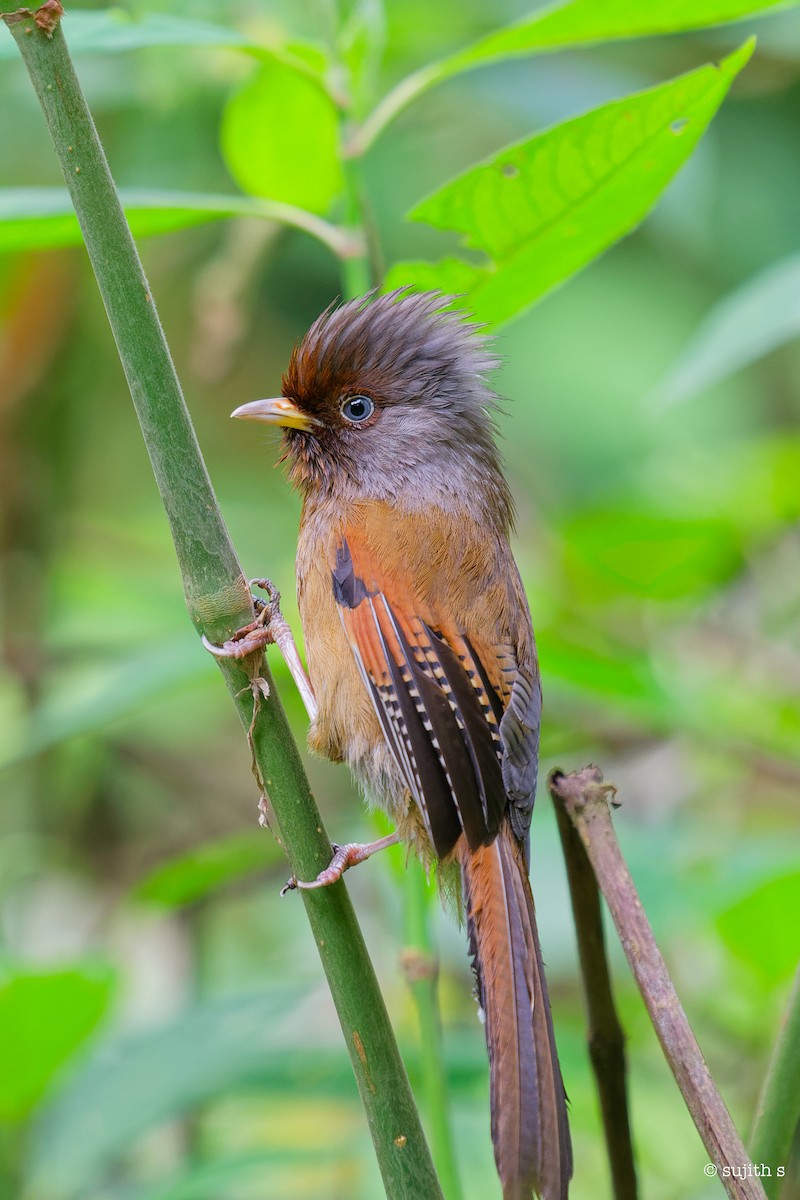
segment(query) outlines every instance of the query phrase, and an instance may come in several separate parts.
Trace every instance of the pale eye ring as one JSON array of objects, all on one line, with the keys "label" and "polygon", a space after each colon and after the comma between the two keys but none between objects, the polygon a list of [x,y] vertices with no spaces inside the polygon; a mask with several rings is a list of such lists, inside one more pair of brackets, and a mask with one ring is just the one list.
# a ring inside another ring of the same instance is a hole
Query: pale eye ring
[{"label": "pale eye ring", "polygon": [[374,402],[366,395],[357,394],[347,397],[341,404],[341,414],[350,423],[358,424],[367,420],[373,413],[375,409]]}]

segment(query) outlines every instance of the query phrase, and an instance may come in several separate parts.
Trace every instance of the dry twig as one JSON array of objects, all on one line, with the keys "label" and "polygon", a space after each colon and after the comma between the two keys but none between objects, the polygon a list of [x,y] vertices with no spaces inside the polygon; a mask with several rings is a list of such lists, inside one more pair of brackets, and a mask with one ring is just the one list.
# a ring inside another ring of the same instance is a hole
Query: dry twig
[{"label": "dry twig", "polygon": [[668,1062],[721,1183],[732,1200],[766,1200],[764,1189],[711,1075],[678,998],[617,841],[610,815],[609,796],[616,789],[604,782],[600,769],[592,766],[566,776],[557,770],[550,775],[549,788],[558,807],[562,807],[576,830],[612,916],[624,950]]}]

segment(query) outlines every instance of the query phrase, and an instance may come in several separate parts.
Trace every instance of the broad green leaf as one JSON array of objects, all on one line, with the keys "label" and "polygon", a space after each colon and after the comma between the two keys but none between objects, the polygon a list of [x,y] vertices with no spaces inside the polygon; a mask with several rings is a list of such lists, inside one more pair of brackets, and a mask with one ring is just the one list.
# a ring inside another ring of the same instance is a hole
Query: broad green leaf
[{"label": "broad green leaf", "polygon": [[356,119],[362,116],[375,91],[380,64],[386,44],[386,22],[383,0],[357,0],[344,23],[338,37],[339,55],[349,74],[349,85],[353,102],[353,115]]},{"label": "broad green leaf", "polygon": [[537,626],[544,687],[551,716],[573,727],[582,721],[592,737],[596,735],[598,718],[602,729],[613,728],[616,722],[652,734],[672,736],[679,731],[693,737],[704,750],[713,746],[725,752],[734,744],[742,757],[763,758],[795,764],[800,760],[800,705],[794,692],[768,672],[743,689],[739,662],[717,663],[712,655],[676,656],[669,642],[653,645],[649,655],[631,647],[627,639],[605,633],[602,619],[575,626],[574,617],[567,611],[558,626]]},{"label": "broad green leaf", "polygon": [[[343,232],[311,213],[273,200],[230,195],[122,189],[120,194],[134,237],[145,237],[238,216],[259,217],[300,229],[326,244],[336,253],[340,253],[346,240]],[[0,190],[0,253],[81,243],[82,237],[67,191],[59,188],[15,188]]]},{"label": "broad green leaf", "polygon": [[799,0],[634,0],[573,0],[567,3],[546,6],[510,25],[494,32],[448,57],[426,65],[401,81],[379,102],[355,140],[362,149],[368,147],[399,113],[426,91],[463,72],[508,59],[562,50],[572,47],[679,32],[734,22],[797,6]]},{"label": "broad green leaf", "polygon": [[[114,8],[93,12],[70,11],[65,17],[63,27],[72,55],[104,55],[157,47],[176,48],[218,48],[240,50],[264,61],[275,61],[305,75],[315,87],[327,92],[330,61],[324,49],[310,44],[291,45],[277,38],[254,38],[237,30],[182,16],[154,13],[136,17],[121,9]],[[12,38],[0,38],[0,59],[16,59],[20,56]]]},{"label": "broad green leaf", "polygon": [[440,291],[452,296],[470,296],[481,270],[464,260],[454,257],[449,257],[435,262],[427,262],[419,260],[401,262],[393,265],[388,272],[383,287],[386,292],[411,285],[415,291]]},{"label": "broad green leaf", "polygon": [[772,987],[790,978],[796,968],[798,953],[796,932],[800,907],[800,871],[795,870],[764,882],[731,905],[717,920],[717,927],[723,940],[735,956],[749,965]]},{"label": "broad green leaf", "polygon": [[592,595],[594,603],[626,593],[654,600],[669,600],[702,594],[728,578],[741,562],[741,553],[734,526],[725,520],[675,517],[655,512],[624,510],[614,511],[593,509],[570,519],[560,532],[569,579],[579,594]]},{"label": "broad green leaf", "polygon": [[653,403],[662,406],[688,399],[711,387],[787,342],[800,336],[800,256],[794,255],[765,270],[723,299],[704,320],[683,353],[653,396]]},{"label": "broad green leaf", "polygon": [[[320,87],[324,87],[328,63],[324,55],[313,64],[279,40],[257,39],[237,30],[182,16],[152,13],[137,17],[122,9],[113,8],[99,11],[69,11],[64,19],[64,30],[72,55],[105,55],[155,47],[182,48],[224,48],[240,50],[265,60],[275,59],[309,75]],[[20,56],[12,38],[0,38],[0,59],[16,59]]]},{"label": "broad green leaf", "polygon": [[286,857],[277,842],[266,830],[256,829],[219,838],[196,847],[187,853],[160,866],[137,885],[134,894],[140,898],[168,908],[174,908],[195,902],[227,883],[264,869]]},{"label": "broad green leaf", "polygon": [[10,731],[12,735],[0,741],[0,770],[73,737],[95,733],[144,706],[155,698],[162,696],[190,681],[207,677],[209,668],[205,656],[191,635],[184,639],[174,639],[146,650],[140,649],[133,655],[113,663],[86,688],[72,694],[67,703],[62,695],[45,701],[33,715],[26,731]]},{"label": "broad green leaf", "polygon": [[[256,1086],[276,1097],[297,1094],[333,1097],[338,1104],[358,1101],[352,1070],[335,1028],[326,1020],[317,1020],[306,989],[281,985],[267,990],[216,998],[188,1010],[168,1024],[149,1031],[116,1036],[99,1045],[79,1072],[74,1073],[38,1116],[30,1142],[26,1176],[30,1200],[67,1200],[88,1195],[90,1186],[116,1157],[127,1152],[140,1135],[175,1116],[188,1113],[209,1099],[246,1086]],[[448,1075],[452,1085],[473,1088],[486,1075],[485,1050],[477,1029],[472,1036],[447,1038]],[[410,1071],[419,1070],[418,1054],[407,1055]]]},{"label": "broad green leaf", "polygon": [[647,656],[616,643],[605,645],[602,636],[580,638],[579,634],[565,636],[554,630],[537,631],[537,639],[540,643],[543,668],[544,690],[551,696],[580,694],[585,702],[598,698],[607,712],[610,705],[619,714],[629,714],[654,729],[670,728],[670,697],[658,678],[651,662]]},{"label": "broad green leaf", "polygon": [[322,1112],[315,1107],[308,1113],[318,1121],[323,1120],[332,1138],[338,1135],[339,1141],[336,1146],[307,1144],[280,1146],[267,1150],[194,1162],[167,1182],[151,1185],[126,1195],[126,1200],[208,1200],[212,1197],[238,1197],[263,1194],[264,1180],[269,1180],[269,1196],[284,1195],[277,1177],[281,1171],[291,1172],[291,1184],[287,1184],[286,1195],[302,1195],[304,1181],[306,1185],[305,1195],[317,1191],[319,1184],[318,1173],[321,1167],[326,1177],[330,1176],[332,1166],[337,1176],[341,1170],[341,1161],[349,1161],[349,1174],[357,1179],[363,1170],[358,1154],[360,1147],[347,1137],[350,1113],[338,1103],[330,1102]]},{"label": "broad green leaf", "polygon": [[212,1001],[182,1014],[179,1018],[155,1030],[109,1038],[50,1101],[34,1129],[29,1164],[30,1194],[57,1200],[82,1193],[89,1181],[116,1155],[128,1149],[137,1137],[162,1121],[228,1089],[269,1074],[272,1057],[285,1044],[287,1019],[291,1019],[299,998],[298,988],[282,988]]},{"label": "broad green leaf", "polygon": [[110,970],[104,967],[83,967],[70,970],[17,974],[0,985],[0,1120],[13,1121],[25,1118],[45,1093],[53,1076],[92,1032],[107,1010],[112,995],[114,978]]},{"label": "broad green leaf", "polygon": [[[178,47],[226,47],[260,53],[265,51],[263,44],[236,30],[188,18],[152,13],[137,19],[124,10],[113,8],[99,11],[69,11],[64,19],[64,31],[72,54],[108,54],[156,46]],[[0,39],[0,59],[16,59],[20,54],[11,38]]]},{"label": "broad green leaf", "polygon": [[274,62],[259,67],[229,101],[224,111],[221,130],[221,147],[229,171],[243,191],[251,195],[265,197],[323,214],[342,189],[343,182],[339,151],[338,115],[332,99],[306,76],[287,66]]},{"label": "broad green leaf", "polygon": [[545,7],[509,26],[488,35],[472,45],[437,64],[443,78],[490,62],[581,45],[667,34],[729,23],[796,5],[797,0],[648,0],[647,4],[639,0],[572,0],[572,2]]},{"label": "broad green leaf", "polygon": [[[513,318],[584,267],[640,222],[692,151],[737,75],[750,57],[754,44],[752,39],[718,66],[708,65],[668,83],[603,106],[511,146],[447,184],[411,211],[409,218],[461,234],[466,248],[485,254],[486,264],[462,266],[456,284],[479,319],[496,326]],[[389,273],[385,288],[428,286],[437,279],[436,264],[397,263]],[[448,259],[439,286],[451,287],[454,260]]]}]

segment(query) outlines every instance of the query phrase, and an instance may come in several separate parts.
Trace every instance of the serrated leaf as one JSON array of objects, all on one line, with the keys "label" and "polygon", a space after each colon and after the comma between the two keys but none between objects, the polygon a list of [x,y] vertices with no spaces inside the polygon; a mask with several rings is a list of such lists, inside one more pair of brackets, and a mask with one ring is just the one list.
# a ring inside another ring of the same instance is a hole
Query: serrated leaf
[{"label": "serrated leaf", "polygon": [[113,992],[114,976],[109,968],[97,966],[47,972],[30,972],[14,976],[0,985],[0,1120],[15,1121],[26,1117],[45,1093],[54,1075],[93,1031],[107,1010]]},{"label": "serrated leaf", "polygon": [[[313,235],[336,252],[341,252],[344,238],[343,232],[313,214],[280,202],[236,195],[121,189],[120,196],[134,237],[147,237],[239,216],[255,217],[280,223]],[[0,188],[0,253],[76,244],[83,240],[67,190],[58,188]]]},{"label": "serrated leaf", "polygon": [[[477,318],[495,326],[511,319],[575,274],[638,225],[696,145],[738,73],[752,55],[752,39],[718,66],[709,65],[659,86],[600,107],[511,146],[453,180],[410,212],[409,218],[461,234],[465,245],[486,255],[486,265],[465,265],[459,282]],[[384,287],[419,286],[414,263],[398,263],[390,271]],[[436,264],[427,264],[421,275],[423,288],[435,278]],[[452,260],[447,260],[445,279],[453,276]]]},{"label": "serrated leaf", "polygon": [[195,902],[221,886],[268,867],[284,858],[284,854],[276,841],[265,830],[255,829],[207,842],[160,866],[138,884],[133,894],[141,899],[169,908],[175,908]]},{"label": "serrated leaf", "polygon": [[688,399],[713,386],[789,341],[800,336],[800,256],[794,255],[765,270],[720,301],[700,325],[689,344],[653,396],[653,403],[660,407]]},{"label": "serrated leaf", "polygon": [[272,62],[257,69],[226,104],[221,130],[221,148],[227,167],[242,190],[250,195],[267,197],[317,213],[324,213],[342,189],[343,180],[339,154],[338,115],[333,101],[311,78],[281,63]]}]

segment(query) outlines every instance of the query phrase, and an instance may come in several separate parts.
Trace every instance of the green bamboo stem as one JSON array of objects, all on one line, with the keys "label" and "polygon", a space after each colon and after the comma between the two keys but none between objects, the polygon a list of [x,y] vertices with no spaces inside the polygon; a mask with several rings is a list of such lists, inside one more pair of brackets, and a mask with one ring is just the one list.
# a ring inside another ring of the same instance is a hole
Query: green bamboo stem
[{"label": "green bamboo stem", "polygon": [[383,97],[361,125],[355,130],[347,147],[348,153],[355,157],[364,155],[392,121],[421,95],[430,88],[447,79],[450,73],[446,68],[446,62],[429,64],[408,75]]},{"label": "green bamboo stem", "polygon": [[777,1173],[782,1167],[788,1176],[791,1148],[800,1120],[800,969],[799,967],[757,1107],[750,1142],[752,1162],[769,1169],[770,1174],[762,1174],[762,1182],[769,1200],[778,1200],[785,1179]]},{"label": "green bamboo stem", "polygon": [[[26,10],[4,16],[20,49],[44,113],[77,214],[120,355],[175,542],[189,614],[197,630],[218,643],[253,616],[249,592],[214,496],[147,282],[60,27],[61,7],[57,0],[50,0],[33,14]],[[343,1030],[389,1200],[440,1200],[442,1195],[378,985],[345,887],[341,882],[324,890],[301,893]],[[252,744],[255,768],[270,796],[280,835],[295,875],[313,878],[330,859],[331,848],[266,663],[252,664],[250,675],[243,665],[224,659],[219,665]],[[270,693],[263,699],[252,680],[257,673]]]}]

